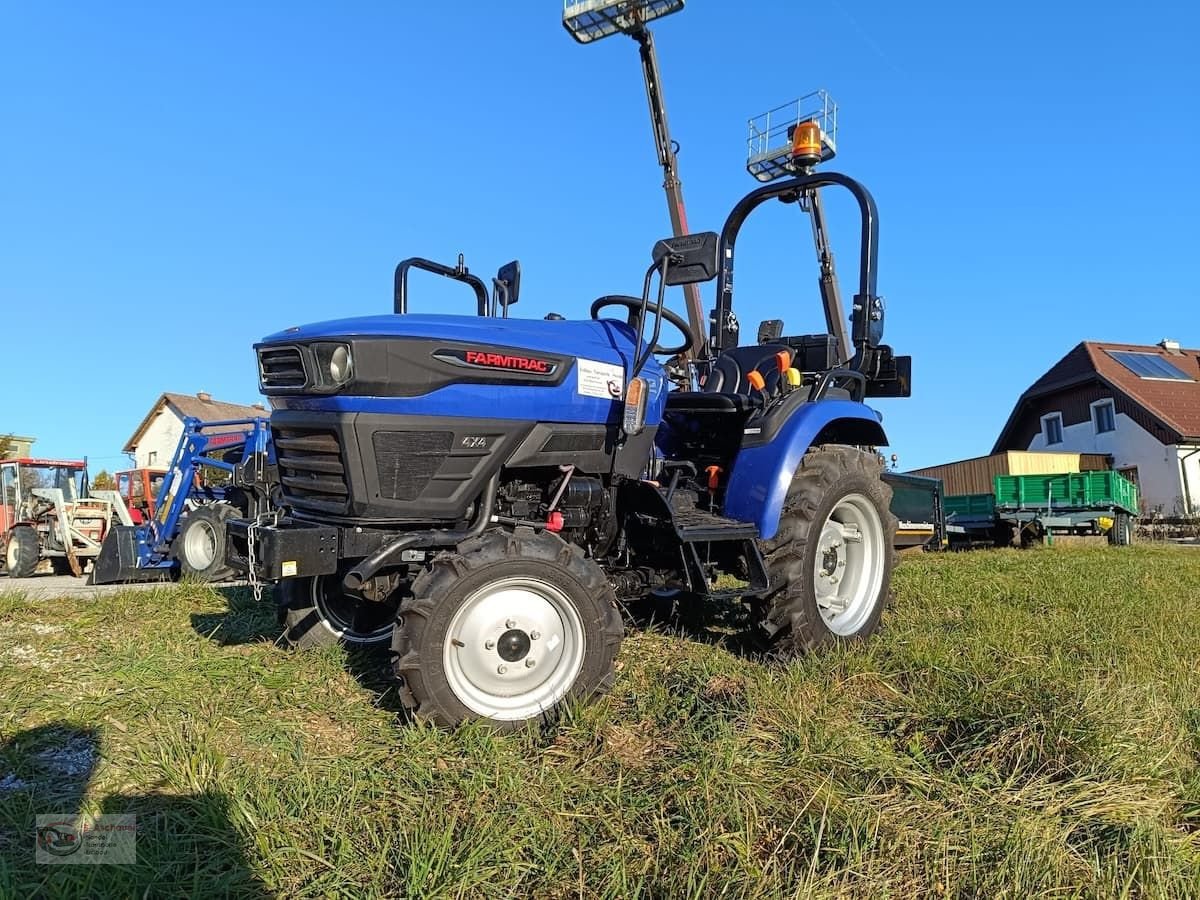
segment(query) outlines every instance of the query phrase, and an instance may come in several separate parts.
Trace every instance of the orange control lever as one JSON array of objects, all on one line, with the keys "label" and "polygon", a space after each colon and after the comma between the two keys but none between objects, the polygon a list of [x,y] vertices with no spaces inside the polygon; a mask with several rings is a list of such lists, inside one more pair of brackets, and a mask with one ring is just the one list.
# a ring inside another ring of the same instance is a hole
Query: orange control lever
[{"label": "orange control lever", "polygon": [[781,374],[786,372],[791,366],[791,355],[789,351],[784,350],[778,352],[775,356],[776,365],[777,369]]},{"label": "orange control lever", "polygon": [[753,389],[761,391],[765,386],[765,380],[761,373],[756,370],[752,370],[747,375],[747,381]]},{"label": "orange control lever", "polygon": [[705,470],[708,475],[708,487],[710,491],[716,491],[719,485],[719,478],[722,471],[721,467],[716,465],[710,465]]}]

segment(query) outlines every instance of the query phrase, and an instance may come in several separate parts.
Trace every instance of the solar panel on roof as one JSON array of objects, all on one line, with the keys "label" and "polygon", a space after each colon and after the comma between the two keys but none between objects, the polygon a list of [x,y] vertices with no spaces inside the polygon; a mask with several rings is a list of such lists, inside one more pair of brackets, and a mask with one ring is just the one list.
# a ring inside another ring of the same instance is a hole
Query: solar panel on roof
[{"label": "solar panel on roof", "polygon": [[1179,380],[1193,380],[1190,376],[1162,357],[1156,354],[1125,351],[1105,351],[1113,358],[1129,370],[1140,377]]}]

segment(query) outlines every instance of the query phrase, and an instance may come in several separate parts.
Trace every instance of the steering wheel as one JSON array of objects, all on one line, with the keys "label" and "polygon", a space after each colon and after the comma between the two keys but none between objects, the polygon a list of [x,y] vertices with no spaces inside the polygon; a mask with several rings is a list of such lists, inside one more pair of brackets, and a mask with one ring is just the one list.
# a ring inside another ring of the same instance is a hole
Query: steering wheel
[{"label": "steering wheel", "polygon": [[[626,308],[628,312],[627,322],[636,329],[641,324],[637,321],[642,307],[642,299],[626,295],[607,295],[599,298],[592,303],[589,314],[593,320],[599,319],[598,312],[607,306],[621,306]],[[661,308],[661,317],[677,329],[686,340],[678,346],[665,347],[657,343],[653,349],[654,354],[676,355],[686,352],[695,344],[695,337],[689,325],[683,318],[665,307]]]}]

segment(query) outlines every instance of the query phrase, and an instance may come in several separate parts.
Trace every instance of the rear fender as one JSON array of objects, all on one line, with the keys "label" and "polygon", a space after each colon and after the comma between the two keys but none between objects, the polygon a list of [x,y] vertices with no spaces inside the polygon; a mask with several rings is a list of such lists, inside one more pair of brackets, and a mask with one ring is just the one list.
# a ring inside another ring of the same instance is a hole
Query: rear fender
[{"label": "rear fender", "polygon": [[787,492],[801,460],[810,447],[830,443],[866,446],[886,446],[887,439],[875,412],[864,404],[847,400],[831,399],[799,406],[769,444],[742,449],[735,459],[726,489],[724,515],[756,524],[762,539],[775,537]]}]

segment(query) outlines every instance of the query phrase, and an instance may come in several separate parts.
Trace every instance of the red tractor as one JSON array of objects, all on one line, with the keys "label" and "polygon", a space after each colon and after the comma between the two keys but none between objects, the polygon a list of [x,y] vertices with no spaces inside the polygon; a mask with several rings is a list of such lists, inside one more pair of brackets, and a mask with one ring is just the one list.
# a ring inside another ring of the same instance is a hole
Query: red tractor
[{"label": "red tractor", "polygon": [[114,515],[121,521],[128,518],[115,492],[102,491],[89,498],[86,462],[27,458],[0,461],[0,560],[9,577],[28,577],[34,574],[41,560],[48,560],[55,574],[81,575],[88,560],[96,556]]},{"label": "red tractor", "polygon": [[157,511],[157,499],[168,470],[161,468],[139,468],[115,473],[116,490],[124,502],[134,525],[140,525],[154,518]]}]

